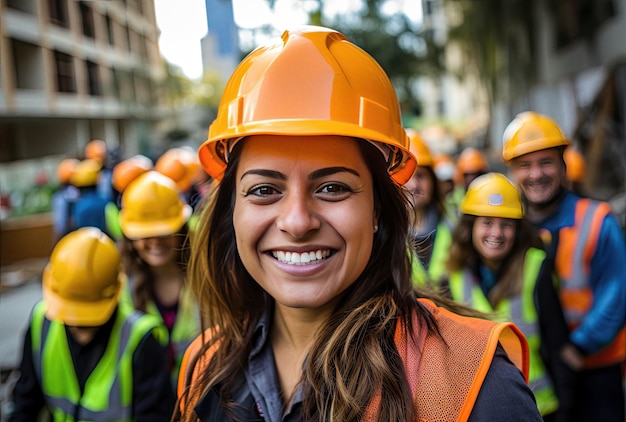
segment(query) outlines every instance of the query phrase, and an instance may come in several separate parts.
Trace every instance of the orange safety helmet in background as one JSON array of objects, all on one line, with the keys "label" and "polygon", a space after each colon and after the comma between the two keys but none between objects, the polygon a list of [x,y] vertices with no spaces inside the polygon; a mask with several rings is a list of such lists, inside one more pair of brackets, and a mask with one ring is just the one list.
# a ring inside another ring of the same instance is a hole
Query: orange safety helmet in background
[{"label": "orange safety helmet in background", "polygon": [[57,242],[43,273],[43,298],[47,305],[46,316],[51,320],[59,321],[70,326],[86,327],[103,325],[110,317],[117,306],[122,285],[120,275],[120,254],[115,244],[106,234],[94,227],[84,227],[69,233]]},{"label": "orange safety helmet in background", "polygon": [[85,159],[91,159],[98,160],[102,162],[106,161],[107,155],[107,147],[105,142],[101,140],[92,140],[85,145],[84,151],[84,155]]},{"label": "orange safety helmet in background", "polygon": [[157,160],[154,169],[164,175],[168,177],[174,181],[181,192],[185,192],[189,190],[196,179],[198,171],[201,169],[197,153],[192,149],[188,147],[176,147],[168,150]]},{"label": "orange safety helmet in background", "polygon": [[519,114],[513,119],[506,128],[503,135],[503,150],[502,155],[505,162],[507,162],[522,155],[550,148],[559,147],[565,147],[569,145],[569,141],[564,135],[559,127],[554,120],[544,115],[531,111],[527,111]]},{"label": "orange safety helmet in background", "polygon": [[369,54],[351,42],[342,33],[322,27],[307,26],[296,30],[283,32],[282,36],[255,50],[242,60],[225,87],[215,121],[210,126],[208,139],[199,149],[198,154],[205,171],[215,179],[221,180],[228,161],[228,155],[235,142],[244,137],[252,135],[337,135],[373,141],[386,156],[389,174],[400,184],[404,184],[413,174],[416,163],[409,151],[408,139],[402,124],[398,100],[393,86],[382,68]]},{"label": "orange safety helmet in background", "polygon": [[183,225],[189,220],[193,209],[180,197],[180,193],[173,180],[156,171],[149,171],[142,174],[129,184],[123,192],[119,217],[120,226],[124,235],[130,239],[139,239],[171,235],[178,232]]},{"label": "orange safety helmet in background", "polygon": [[461,153],[456,162],[456,172],[454,178],[456,184],[463,184],[463,178],[465,174],[483,173],[488,171],[488,163],[483,153],[477,149],[472,147],[466,147]]},{"label": "orange safety helmet in background", "polygon": [[573,182],[582,183],[584,180],[586,169],[586,163],[584,157],[579,150],[571,146],[570,146],[565,149],[563,156],[564,160],[566,164],[566,175],[568,179]]},{"label": "orange safety helmet in background", "polygon": [[523,218],[523,210],[519,192],[513,183],[503,175],[499,173],[491,172],[478,177],[471,182],[465,195],[459,206],[460,213],[477,216],[519,219]]},{"label": "orange safety helmet in background", "polygon": [[102,167],[102,162],[98,160],[92,159],[87,159],[80,162],[77,166],[72,176],[70,181],[72,185],[79,187],[96,186],[98,182],[99,173]]},{"label": "orange safety helmet in background", "polygon": [[144,155],[139,154],[122,161],[113,168],[112,175],[112,184],[116,191],[122,193],[128,185],[140,175],[154,168],[152,160]]},{"label": "orange safety helmet in background", "polygon": [[411,128],[407,128],[406,132],[409,138],[410,146],[410,151],[415,157],[417,161],[417,165],[421,167],[433,167],[433,160],[432,156],[428,147],[417,131]]},{"label": "orange safety helmet in background", "polygon": [[72,158],[68,158],[61,160],[57,167],[56,174],[59,183],[64,184],[70,183],[72,177],[76,169],[80,162],[79,160]]}]

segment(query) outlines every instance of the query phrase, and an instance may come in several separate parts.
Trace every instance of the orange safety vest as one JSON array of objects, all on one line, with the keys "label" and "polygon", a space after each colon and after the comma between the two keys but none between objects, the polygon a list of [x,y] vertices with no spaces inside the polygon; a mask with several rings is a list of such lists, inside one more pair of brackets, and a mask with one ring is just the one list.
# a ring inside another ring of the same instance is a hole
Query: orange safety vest
[{"label": "orange safety vest", "polygon": [[[570,330],[574,330],[580,323],[591,307],[594,299],[589,279],[591,270],[591,260],[596,248],[603,220],[611,211],[609,203],[594,201],[584,198],[578,200],[576,204],[574,225],[563,227],[559,230],[559,238],[555,262],[555,267],[561,282],[559,293],[566,319]],[[594,367],[605,366],[626,361],[626,326],[608,346],[585,360],[585,367]]]},{"label": "orange safety vest", "polygon": [[[417,412],[420,422],[436,421],[441,422],[464,421],[468,420],[486,375],[490,367],[498,342],[502,345],[511,360],[520,370],[527,382],[529,371],[529,354],[527,342],[520,330],[511,322],[501,323],[475,318],[460,316],[435,305],[432,301],[425,299],[418,299],[432,314],[435,319],[440,335],[429,333],[423,337],[419,345],[409,339],[402,323],[397,324],[394,339],[399,354],[403,362]],[[193,370],[191,377],[191,384],[197,379],[202,370],[209,362],[220,343],[213,344],[201,358],[196,360],[195,356],[201,349],[204,341],[212,335],[210,328],[204,335],[200,335],[188,348],[183,358],[177,394],[181,396],[186,387],[185,381],[189,370]],[[363,417],[363,421],[376,420],[381,396],[377,392],[368,406]],[[187,367],[192,356],[196,363],[192,369]],[[184,411],[185,403],[181,400],[181,410]]]}]

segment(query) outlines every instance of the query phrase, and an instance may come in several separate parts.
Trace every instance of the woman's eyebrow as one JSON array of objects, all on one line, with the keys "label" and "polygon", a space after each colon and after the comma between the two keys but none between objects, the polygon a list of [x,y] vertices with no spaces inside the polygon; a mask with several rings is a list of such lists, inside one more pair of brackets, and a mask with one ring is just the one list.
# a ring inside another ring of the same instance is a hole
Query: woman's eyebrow
[{"label": "woman's eyebrow", "polygon": [[330,167],[320,169],[312,172],[309,176],[309,180],[313,180],[327,176],[342,172],[347,172],[355,175],[360,177],[360,174],[355,170],[351,168],[340,166]]},{"label": "woman's eyebrow", "polygon": [[243,173],[240,179],[241,181],[245,176],[250,175],[258,175],[266,177],[273,178],[281,180],[285,180],[288,178],[284,174],[278,171],[271,170],[265,169],[252,169]]}]

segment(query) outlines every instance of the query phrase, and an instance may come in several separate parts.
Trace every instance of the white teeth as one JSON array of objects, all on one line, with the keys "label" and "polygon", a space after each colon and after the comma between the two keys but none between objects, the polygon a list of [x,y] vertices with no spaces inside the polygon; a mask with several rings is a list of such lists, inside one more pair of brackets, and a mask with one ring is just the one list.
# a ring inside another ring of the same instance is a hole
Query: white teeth
[{"label": "white teeth", "polygon": [[272,254],[276,259],[282,262],[293,265],[304,265],[316,263],[321,260],[327,258],[330,254],[330,250],[316,250],[314,251],[305,252],[301,253],[284,251],[273,251]]}]

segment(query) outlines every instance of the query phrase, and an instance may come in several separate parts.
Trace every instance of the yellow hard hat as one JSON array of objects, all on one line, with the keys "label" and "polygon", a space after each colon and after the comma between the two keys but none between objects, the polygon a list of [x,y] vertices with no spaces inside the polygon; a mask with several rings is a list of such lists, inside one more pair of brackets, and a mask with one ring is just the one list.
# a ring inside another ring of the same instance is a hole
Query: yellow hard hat
[{"label": "yellow hard hat", "polygon": [[182,226],[188,221],[192,211],[191,207],[181,199],[179,191],[174,182],[169,178],[156,171],[149,171],[142,174],[129,184],[122,194],[122,204],[120,212],[120,226],[125,236],[131,239],[138,239],[171,235],[179,231]]},{"label": "yellow hard hat", "polygon": [[478,177],[471,182],[465,195],[459,206],[460,213],[478,216],[507,218],[516,219],[522,219],[524,214],[519,192],[513,183],[503,175],[499,173],[491,172]]},{"label": "yellow hard hat", "polygon": [[231,77],[222,96],[216,120],[210,126],[208,139],[198,150],[201,163],[207,173],[218,180],[222,178],[233,142],[250,135],[337,135],[372,141],[378,144],[386,154],[388,171],[398,183],[404,184],[414,172],[416,163],[409,151],[408,139],[402,124],[398,100],[393,86],[382,68],[371,56],[351,42],[342,33],[322,27],[306,26],[297,30],[284,32],[282,36],[257,49],[244,58]]},{"label": "yellow hard hat", "polygon": [[569,141],[564,135],[559,127],[554,120],[544,115],[531,111],[527,111],[517,115],[504,131],[503,138],[503,150],[502,154],[503,158],[506,162],[523,155],[541,150],[557,147],[565,147],[569,145]]},{"label": "yellow hard hat", "polygon": [[586,164],[584,156],[580,152],[580,151],[570,146],[565,149],[563,157],[566,164],[566,175],[569,180],[573,182],[583,182],[585,174],[586,168]]},{"label": "yellow hard hat", "polygon": [[111,316],[117,304],[121,287],[121,281],[119,269],[120,255],[115,243],[99,229],[92,227],[85,227],[69,233],[57,243],[44,270],[42,279],[43,289],[43,298],[46,303],[46,314],[49,319],[60,321],[66,325],[85,327],[103,325]]},{"label": "yellow hard hat", "polygon": [[141,174],[153,169],[153,163],[151,159],[143,155],[135,155],[119,163],[113,168],[112,175],[112,184],[117,192],[123,192],[128,185]]},{"label": "yellow hard hat", "polygon": [[190,189],[195,179],[200,168],[200,164],[197,153],[193,149],[186,147],[176,147],[168,150],[158,159],[155,165],[155,170],[163,174],[173,180],[181,192],[185,192]]},{"label": "yellow hard hat", "polygon": [[105,142],[101,140],[92,140],[85,145],[84,152],[85,159],[91,159],[98,160],[104,162],[107,156],[107,147]]},{"label": "yellow hard hat", "polygon": [[417,131],[411,128],[407,128],[406,132],[409,138],[410,146],[410,151],[415,157],[417,161],[417,165],[423,167],[433,167],[433,160],[432,156],[428,147]]},{"label": "yellow hard hat", "polygon": [[87,159],[80,162],[77,166],[70,180],[71,184],[78,187],[82,187],[93,186],[97,185],[98,181],[99,173],[102,167],[102,163],[100,161],[93,159]]},{"label": "yellow hard hat", "polygon": [[63,159],[58,165],[56,173],[59,183],[63,184],[70,183],[72,177],[80,161],[76,159],[72,158]]}]

